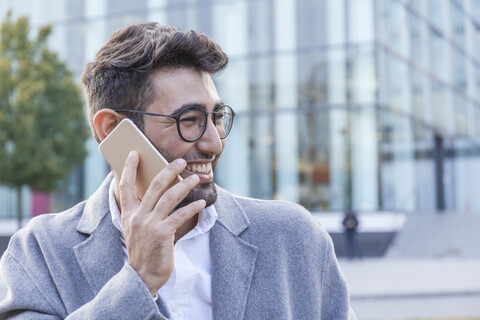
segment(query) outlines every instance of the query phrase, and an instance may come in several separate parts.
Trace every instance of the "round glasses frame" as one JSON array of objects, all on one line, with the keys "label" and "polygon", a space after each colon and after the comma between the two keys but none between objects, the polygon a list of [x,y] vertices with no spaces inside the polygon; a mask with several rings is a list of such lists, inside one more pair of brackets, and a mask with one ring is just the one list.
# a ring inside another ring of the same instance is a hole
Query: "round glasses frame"
[{"label": "round glasses frame", "polygon": [[[225,139],[230,132],[233,125],[234,118],[236,114],[230,106],[226,105],[221,105],[213,111],[209,112],[205,111],[202,107],[198,106],[191,106],[186,108],[175,114],[169,115],[147,112],[138,110],[124,109],[111,109],[117,112],[134,113],[158,117],[166,117],[171,118],[176,120],[177,130],[178,133],[183,140],[187,142],[194,142],[198,140],[202,137],[206,130],[208,123],[208,115],[212,114],[212,120],[215,125],[216,121],[215,117],[219,112],[220,109],[227,109],[227,113],[231,113],[231,118],[225,129],[225,133],[219,139]],[[202,112],[204,115],[204,121],[201,123],[202,129],[198,136],[194,139],[188,139],[183,136],[181,131],[180,124],[180,119],[183,113],[195,110]]]}]

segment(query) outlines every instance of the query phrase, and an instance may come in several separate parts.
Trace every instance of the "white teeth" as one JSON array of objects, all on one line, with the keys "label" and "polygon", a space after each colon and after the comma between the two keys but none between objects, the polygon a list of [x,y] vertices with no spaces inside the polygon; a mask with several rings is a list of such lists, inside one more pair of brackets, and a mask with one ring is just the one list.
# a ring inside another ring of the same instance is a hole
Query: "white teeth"
[{"label": "white teeth", "polygon": [[211,170],[211,163],[206,163],[208,164],[200,164],[196,165],[196,164],[189,165],[187,166],[187,170],[198,173],[203,174],[208,174]]}]

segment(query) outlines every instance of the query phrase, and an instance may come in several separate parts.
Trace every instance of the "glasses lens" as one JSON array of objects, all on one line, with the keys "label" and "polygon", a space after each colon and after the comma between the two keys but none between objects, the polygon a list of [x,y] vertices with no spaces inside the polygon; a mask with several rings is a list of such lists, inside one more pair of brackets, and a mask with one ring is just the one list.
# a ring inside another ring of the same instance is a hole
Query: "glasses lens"
[{"label": "glasses lens", "polygon": [[215,111],[214,116],[215,125],[219,134],[220,138],[225,138],[229,133],[232,126],[233,118],[233,110],[228,106],[223,106],[221,107]]},{"label": "glasses lens", "polygon": [[203,110],[204,109],[193,107],[195,108],[190,108],[185,110],[180,114],[179,123],[179,127],[181,135],[186,139],[193,141],[199,138],[203,133],[206,122],[207,116]]},{"label": "glasses lens", "polygon": [[[180,115],[179,120],[179,127],[181,136],[188,141],[194,141],[200,138],[204,133],[206,126],[208,113],[201,108],[197,107],[193,107],[183,111]],[[222,106],[212,113],[213,121],[218,132],[220,138],[225,138],[229,133],[232,126],[234,113],[230,106]]]}]

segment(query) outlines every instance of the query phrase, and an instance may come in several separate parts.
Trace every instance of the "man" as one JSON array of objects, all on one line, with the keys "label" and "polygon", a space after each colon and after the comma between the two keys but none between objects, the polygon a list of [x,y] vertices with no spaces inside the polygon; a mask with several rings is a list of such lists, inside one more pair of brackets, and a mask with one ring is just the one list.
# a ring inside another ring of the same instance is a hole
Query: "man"
[{"label": "man", "polygon": [[357,238],[357,228],[359,223],[355,213],[353,210],[349,209],[346,213],[344,219],[342,223],[344,227],[345,231],[346,239],[346,245],[348,257],[350,259],[354,259],[355,257],[362,258],[362,254]]},{"label": "man", "polygon": [[[153,181],[141,200],[137,195],[135,180],[139,157],[135,151],[129,154],[122,173],[108,176],[95,194],[86,201],[63,213],[42,216],[31,221],[28,226],[14,235],[1,263],[1,273],[9,293],[0,306],[0,317],[22,319],[348,319],[350,311],[348,294],[344,278],[339,269],[330,238],[305,209],[292,203],[256,200],[232,195],[214,184],[214,172],[226,142],[234,116],[234,111],[220,100],[211,76],[227,67],[228,58],[218,45],[203,34],[148,23],[131,26],[116,32],[86,67],[82,78],[87,94],[90,124],[95,138],[101,142],[125,116],[131,118],[170,163]],[[180,175],[185,179],[169,188],[176,175]]]}]

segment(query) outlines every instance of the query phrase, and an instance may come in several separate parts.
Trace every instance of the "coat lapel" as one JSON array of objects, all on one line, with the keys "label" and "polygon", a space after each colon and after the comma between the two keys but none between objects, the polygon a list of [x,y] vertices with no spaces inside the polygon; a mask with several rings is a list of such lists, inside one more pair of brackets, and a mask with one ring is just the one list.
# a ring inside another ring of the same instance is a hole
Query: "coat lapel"
[{"label": "coat lapel", "polygon": [[113,176],[110,174],[105,180],[99,189],[87,200],[82,217],[77,227],[78,232],[89,235],[85,241],[77,245],[74,249],[76,257],[86,279],[94,295],[96,295],[107,282],[116,274],[120,271],[124,264],[123,252],[121,242],[121,234],[114,226],[110,218],[110,214],[108,196],[109,187]]},{"label": "coat lapel", "polygon": [[243,210],[235,200],[232,195],[217,186],[218,192],[218,199],[215,205],[218,215],[218,220],[211,231],[211,240],[212,272],[213,276],[212,285],[213,319],[243,319],[247,302],[249,292],[254,273],[255,266],[258,252],[258,248],[240,238],[241,233],[248,228],[249,222],[247,216]]}]

